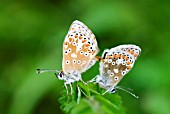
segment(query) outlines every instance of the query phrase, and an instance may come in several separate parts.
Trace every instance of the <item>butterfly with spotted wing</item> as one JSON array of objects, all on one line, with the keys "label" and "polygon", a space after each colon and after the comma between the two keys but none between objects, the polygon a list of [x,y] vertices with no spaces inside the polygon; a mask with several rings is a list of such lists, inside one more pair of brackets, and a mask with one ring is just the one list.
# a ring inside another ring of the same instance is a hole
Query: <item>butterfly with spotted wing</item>
[{"label": "butterfly with spotted wing", "polygon": [[59,73],[55,75],[59,78],[57,79],[63,80],[65,81],[64,85],[67,91],[67,95],[68,93],[67,84],[69,84],[71,89],[71,95],[72,93],[72,83],[77,81],[81,81],[86,84],[82,79],[81,74],[82,73],[89,69],[90,67],[94,65],[97,60],[98,60],[96,56],[99,51],[99,50],[96,39],[94,35],[91,31],[86,25],[81,22],[77,20],[75,20],[71,25],[69,30],[65,38],[63,45],[63,54],[62,67],[62,71],[46,69],[37,69],[37,72],[40,73],[54,71]]},{"label": "butterfly with spotted wing", "polygon": [[117,85],[126,74],[131,70],[134,65],[135,62],[139,56],[141,52],[141,50],[138,46],[128,44],[130,45],[121,45],[111,49],[107,49],[103,52],[102,57],[100,62],[100,66],[99,71],[100,71],[100,75],[98,75],[89,82],[93,82],[94,81],[99,84],[99,86],[107,90],[103,94],[103,95],[108,92],[113,93],[115,93],[117,88],[120,89],[121,89],[131,94],[136,97],[135,95],[122,88],[118,87]]}]

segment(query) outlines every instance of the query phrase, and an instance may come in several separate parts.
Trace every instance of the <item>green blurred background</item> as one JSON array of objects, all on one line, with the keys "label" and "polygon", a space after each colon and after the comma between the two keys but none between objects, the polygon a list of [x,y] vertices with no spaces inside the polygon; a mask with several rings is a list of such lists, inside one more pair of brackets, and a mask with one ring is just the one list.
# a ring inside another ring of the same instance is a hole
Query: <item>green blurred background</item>
[{"label": "green blurred background", "polygon": [[[20,0],[13,1],[5,0],[0,0],[0,62],[0,114],[56,114],[63,113],[60,109],[60,105],[57,100],[61,96],[60,91],[62,90],[63,82],[58,80],[53,73],[47,73],[39,75],[35,73],[37,68],[49,68],[62,69],[62,47],[63,41],[71,23],[76,19],[80,20],[88,26],[92,30],[96,37],[99,45],[100,51],[99,55],[101,55],[104,49],[113,47],[122,44],[135,44],[141,46],[142,52],[132,71],[123,79],[119,85],[132,88],[136,94],[141,97],[137,99],[126,93],[121,91],[118,92],[122,98],[123,104],[126,110],[127,114],[170,114],[170,71],[169,67],[170,49],[170,2],[167,0],[119,0],[67,0]],[[86,80],[90,79],[99,73],[98,68],[99,67],[98,62],[89,70],[83,74],[83,79]]]}]

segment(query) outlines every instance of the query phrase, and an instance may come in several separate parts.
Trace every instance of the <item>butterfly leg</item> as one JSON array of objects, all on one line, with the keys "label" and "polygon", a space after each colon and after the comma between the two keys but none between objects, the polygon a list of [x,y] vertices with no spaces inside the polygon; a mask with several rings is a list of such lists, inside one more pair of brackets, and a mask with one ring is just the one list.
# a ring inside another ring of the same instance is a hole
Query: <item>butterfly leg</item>
[{"label": "butterfly leg", "polygon": [[67,94],[68,96],[68,91],[67,84],[65,81],[64,85],[66,89]]},{"label": "butterfly leg", "polygon": [[81,94],[80,87],[77,85],[78,94],[77,103],[78,105],[80,102]]},{"label": "butterfly leg", "polygon": [[111,90],[110,89],[110,88],[106,90],[102,95],[104,95]]},{"label": "butterfly leg", "polygon": [[87,83],[91,83],[92,82],[97,83],[96,79],[98,78],[98,75],[96,76],[87,82]]},{"label": "butterfly leg", "polygon": [[70,88],[71,90],[70,94],[72,95],[73,91],[73,87],[71,82],[70,84]]},{"label": "butterfly leg", "polygon": [[80,81],[84,83],[83,84],[87,85],[86,81],[85,83],[80,77]]}]

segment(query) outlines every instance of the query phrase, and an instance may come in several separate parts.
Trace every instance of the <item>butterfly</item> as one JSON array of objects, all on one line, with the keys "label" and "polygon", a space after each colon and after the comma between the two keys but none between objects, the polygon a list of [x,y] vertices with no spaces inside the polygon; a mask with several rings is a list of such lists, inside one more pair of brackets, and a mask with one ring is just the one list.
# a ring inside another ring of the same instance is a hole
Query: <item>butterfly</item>
[{"label": "butterfly", "polygon": [[72,83],[77,81],[81,81],[86,84],[82,79],[81,74],[87,70],[92,66],[94,65],[97,60],[96,55],[98,54],[99,50],[97,42],[95,37],[91,30],[84,24],[81,22],[77,20],[75,20],[71,25],[67,34],[64,41],[63,46],[63,52],[62,67],[62,71],[55,70],[51,70],[37,69],[39,74],[40,73],[51,71],[55,71],[59,74],[55,73],[58,78],[58,79],[66,81],[64,83],[64,85],[67,91],[67,95],[68,93],[67,84],[69,84],[71,89],[71,95],[72,93]]},{"label": "butterfly", "polygon": [[[117,92],[116,91],[117,85],[126,74],[131,70],[134,65],[135,62],[139,56],[141,52],[141,48],[135,45],[130,45],[130,44],[128,45],[121,45],[114,48],[104,50],[104,51],[101,58],[100,62],[100,66],[99,71],[100,71],[100,75],[98,75],[94,78],[91,81],[91,82],[94,81],[99,84],[99,86],[107,90],[103,93],[103,95],[108,92],[113,93]],[[131,94],[134,96],[135,96],[134,94],[130,93]],[[124,90],[127,92],[129,91]],[[121,89],[120,87],[119,89]]]}]

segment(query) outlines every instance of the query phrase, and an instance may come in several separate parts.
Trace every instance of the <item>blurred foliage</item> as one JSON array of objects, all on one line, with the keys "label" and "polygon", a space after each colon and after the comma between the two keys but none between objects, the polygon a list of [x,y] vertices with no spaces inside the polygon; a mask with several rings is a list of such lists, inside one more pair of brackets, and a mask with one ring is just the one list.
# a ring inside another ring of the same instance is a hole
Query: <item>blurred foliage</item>
[{"label": "blurred foliage", "polygon": [[[141,46],[142,52],[132,71],[128,73],[124,79],[118,84],[135,89],[134,93],[138,94],[140,98],[136,99],[124,92],[118,91],[122,99],[123,105],[127,114],[169,114],[170,112],[169,108],[170,104],[169,95],[170,97],[170,76],[169,64],[170,52],[170,13],[169,0],[123,0],[119,1],[113,0],[65,0],[16,0],[12,1],[8,0],[0,0],[0,7],[0,60],[1,65],[0,80],[0,114],[36,114],[63,113],[60,108],[60,104],[57,99],[62,97],[60,93],[62,90],[63,82],[56,79],[53,73],[38,75],[34,72],[38,68],[49,68],[62,69],[62,46],[64,38],[72,21],[77,19],[83,22],[92,30],[96,37],[99,45],[100,50],[100,56],[104,49],[109,48],[122,44],[135,44]],[[84,113],[91,111],[95,108],[90,109],[92,102],[84,97],[80,102],[81,105],[75,106],[78,108],[73,108],[71,113],[81,112]],[[93,67],[83,74],[83,79],[86,81],[90,79],[99,73],[98,68],[99,66],[97,62]],[[110,107],[110,105],[104,106],[100,103],[101,108],[95,110],[98,111]],[[115,94],[110,96],[115,100],[120,99],[119,95]],[[94,96],[94,102],[103,100],[98,97],[100,96]]]}]

